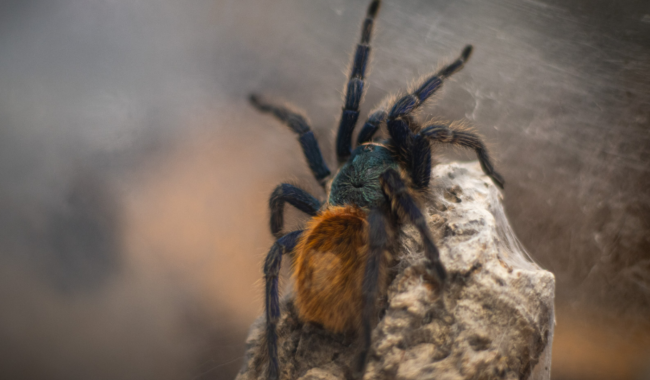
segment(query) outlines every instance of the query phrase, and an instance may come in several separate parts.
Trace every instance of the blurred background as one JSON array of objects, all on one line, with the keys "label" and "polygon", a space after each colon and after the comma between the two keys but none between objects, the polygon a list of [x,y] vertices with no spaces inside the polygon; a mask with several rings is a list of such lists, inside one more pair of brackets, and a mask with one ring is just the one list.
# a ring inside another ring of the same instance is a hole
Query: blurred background
[{"label": "blurred background", "polygon": [[[240,366],[248,327],[262,311],[261,262],[273,241],[267,226],[267,198],[276,184],[289,179],[322,198],[290,130],[249,107],[245,98],[251,90],[291,102],[307,112],[330,167],[334,167],[333,142],[349,60],[367,4],[366,0],[277,1],[249,0],[143,1],[123,0],[1,0],[0,5],[0,368],[1,379],[233,379]],[[467,42],[476,49],[467,67],[445,85],[442,95],[426,112],[446,120],[465,119],[484,135],[507,182],[504,203],[514,229],[535,260],[557,276],[557,320],[552,369],[553,379],[650,379],[650,49],[650,2],[642,0],[385,0],[373,41],[373,58],[362,116],[385,97],[458,55]],[[473,155],[449,151],[446,159],[472,160]],[[298,225],[306,218],[290,210],[290,225]]]}]

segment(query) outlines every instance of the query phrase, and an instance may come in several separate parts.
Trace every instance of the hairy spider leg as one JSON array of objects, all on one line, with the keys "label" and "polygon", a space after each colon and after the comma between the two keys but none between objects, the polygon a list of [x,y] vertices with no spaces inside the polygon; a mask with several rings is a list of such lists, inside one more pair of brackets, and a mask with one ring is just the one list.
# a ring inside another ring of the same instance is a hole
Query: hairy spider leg
[{"label": "hairy spider leg", "polygon": [[406,220],[414,225],[419,232],[421,236],[425,254],[428,262],[426,263],[429,280],[436,284],[442,289],[446,278],[446,272],[440,260],[439,253],[426,222],[425,218],[410,194],[406,185],[397,172],[393,169],[389,169],[382,174],[380,178],[382,189],[390,201],[391,208],[402,220]]},{"label": "hairy spider leg", "polygon": [[505,182],[503,178],[494,168],[485,145],[478,136],[470,132],[454,130],[447,125],[431,125],[423,129],[419,134],[426,137],[431,141],[441,143],[452,144],[463,147],[474,149],[476,153],[484,173],[490,177],[497,186],[503,189]]},{"label": "hairy spider leg", "polygon": [[394,119],[409,113],[418,106],[439,89],[443,80],[461,69],[468,59],[472,51],[472,46],[468,45],[464,49],[460,57],[451,64],[446,66],[433,76],[426,79],[414,92],[399,99],[392,108],[390,114],[384,109],[380,109],[372,113],[365,122],[358,136],[357,141],[358,145],[371,141],[374,135],[378,130],[382,122],[390,118]]},{"label": "hairy spider leg", "polygon": [[[379,130],[381,122],[385,121],[388,115],[386,111],[382,108],[378,109],[380,110],[375,111],[370,115],[362,128],[359,133],[357,137],[357,146],[361,145],[365,143],[373,141],[374,135]],[[401,117],[406,119],[412,131],[419,130],[419,126],[411,115],[405,115]]]},{"label": "hairy spider leg", "polygon": [[278,278],[283,255],[292,252],[303,231],[301,230],[291,232],[278,239],[274,244],[267,255],[264,265],[265,285],[266,334],[269,362],[268,366],[269,379],[276,380],[279,375],[276,326],[280,316],[280,311],[278,287]]},{"label": "hairy spider leg", "polygon": [[[361,330],[362,348],[357,359],[357,371],[362,374],[366,366],[371,343],[371,337],[372,327],[376,317],[376,306],[382,257],[388,246],[388,241],[395,232],[396,225],[390,225],[386,217],[386,211],[374,207],[368,214],[369,234],[369,244],[362,286],[363,300],[362,323]],[[433,241],[430,231],[422,214],[407,189],[399,174],[394,169],[389,169],[380,175],[380,180],[384,194],[390,202],[390,206],[393,212],[416,227],[421,236],[427,260],[427,279],[438,285],[442,289],[446,276],[446,272],[439,258],[439,252]]]},{"label": "hairy spider leg", "polygon": [[301,115],[291,111],[284,107],[262,102],[257,94],[251,94],[249,98],[250,102],[255,108],[264,113],[270,113],[286,125],[299,136],[298,139],[308,164],[316,180],[323,186],[325,185],[325,179],[331,174],[330,170],[324,160],[318,143],[305,118]]},{"label": "hairy spider leg", "polygon": [[336,151],[338,160],[340,164],[344,163],[351,155],[352,136],[359,114],[359,106],[363,95],[365,74],[366,69],[370,54],[370,42],[374,21],[380,7],[380,0],[374,0],[370,4],[367,10],[366,18],[363,23],[360,42],[357,45],[348,82],[346,88],[345,103],[342,112],[339,125],[336,142]]},{"label": "hairy spider leg", "polygon": [[311,216],[315,216],[320,208],[321,204],[316,198],[304,190],[294,185],[284,183],[277,186],[273,192],[269,200],[269,206],[271,214],[270,223],[270,228],[272,233],[276,238],[280,238],[283,234],[282,232],[284,220],[284,206],[286,201],[299,210]]},{"label": "hairy spider leg", "polygon": [[364,143],[372,141],[375,134],[379,129],[381,123],[386,119],[388,115],[386,111],[382,109],[373,112],[368,118],[361,129],[357,137],[357,146],[358,146]]},{"label": "hairy spider leg", "polygon": [[369,244],[367,257],[362,286],[363,301],[361,334],[362,344],[362,349],[358,357],[357,366],[356,370],[361,374],[364,370],[367,363],[367,359],[371,343],[371,337],[372,327],[376,318],[376,305],[379,287],[380,272],[384,253],[387,249],[389,236],[388,231],[388,224],[386,219],[385,212],[377,208],[373,208],[368,214],[369,234]]},{"label": "hairy spider leg", "polygon": [[402,118],[394,120],[390,120],[387,125],[391,138],[391,144],[399,159],[406,167],[408,172],[411,177],[412,186],[417,190],[422,190],[426,188],[430,181],[430,173],[432,166],[431,149],[431,145],[427,138],[421,135],[412,132],[407,121]]},{"label": "hairy spider leg", "polygon": [[420,134],[414,134],[405,118],[439,89],[445,79],[462,68],[472,52],[472,45],[467,45],[463,50],[460,57],[450,64],[444,67],[436,74],[424,80],[420,86],[413,92],[402,97],[395,102],[387,116],[387,126],[391,139],[399,158],[408,168],[414,188],[423,189],[427,187],[430,181],[431,161],[431,148],[429,140]]},{"label": "hairy spider leg", "polygon": [[469,58],[473,49],[471,45],[467,45],[463,50],[460,57],[450,64],[444,67],[437,73],[430,77],[425,79],[419,87],[415,91],[400,98],[395,102],[388,115],[388,121],[393,120],[410,113],[418,107],[439,89],[446,78],[463,68],[464,65]]}]

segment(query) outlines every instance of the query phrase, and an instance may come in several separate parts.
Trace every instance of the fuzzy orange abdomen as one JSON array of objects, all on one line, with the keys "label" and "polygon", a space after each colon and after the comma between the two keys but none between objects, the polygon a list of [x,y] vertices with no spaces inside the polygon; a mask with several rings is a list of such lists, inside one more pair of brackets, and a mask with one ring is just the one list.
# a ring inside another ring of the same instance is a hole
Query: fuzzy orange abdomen
[{"label": "fuzzy orange abdomen", "polygon": [[365,213],[358,208],[350,206],[329,208],[311,220],[308,225],[295,249],[294,276],[296,295],[295,303],[300,316],[303,320],[320,323],[327,329],[334,332],[353,331],[361,325],[362,297],[362,284],[366,261],[368,245],[368,226]]}]

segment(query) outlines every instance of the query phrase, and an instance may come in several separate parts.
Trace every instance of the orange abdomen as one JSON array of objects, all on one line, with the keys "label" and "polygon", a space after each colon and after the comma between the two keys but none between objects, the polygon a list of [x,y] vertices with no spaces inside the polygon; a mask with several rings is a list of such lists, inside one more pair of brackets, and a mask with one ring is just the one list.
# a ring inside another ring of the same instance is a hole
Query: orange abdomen
[{"label": "orange abdomen", "polygon": [[296,296],[295,304],[302,320],[320,323],[327,329],[334,332],[352,331],[360,327],[362,310],[362,286],[368,247],[368,225],[365,212],[354,206],[330,207],[311,220],[296,247],[293,272],[294,276]]}]

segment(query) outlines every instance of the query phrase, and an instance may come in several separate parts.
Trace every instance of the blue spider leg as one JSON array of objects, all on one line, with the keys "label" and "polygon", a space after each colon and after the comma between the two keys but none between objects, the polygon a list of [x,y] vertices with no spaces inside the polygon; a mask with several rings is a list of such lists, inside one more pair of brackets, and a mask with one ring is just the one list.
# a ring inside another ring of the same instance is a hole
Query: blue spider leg
[{"label": "blue spider leg", "polygon": [[[388,117],[388,113],[383,109],[379,109],[371,114],[366,121],[359,133],[357,137],[357,146],[373,140],[375,133],[379,130],[381,123],[385,121]],[[415,123],[414,119],[409,116],[411,115],[405,115],[401,118],[406,118],[409,124],[410,125]]]},{"label": "blue spider leg", "polygon": [[308,164],[314,176],[319,183],[324,187],[325,179],[331,174],[330,170],[324,160],[318,143],[309,125],[303,116],[293,112],[283,107],[261,102],[258,95],[252,94],[249,98],[252,105],[260,111],[266,113],[270,113],[286,125],[299,136],[298,139]]},{"label": "blue spider leg", "polygon": [[304,190],[291,184],[284,183],[277,186],[273,192],[269,200],[269,206],[271,214],[270,223],[271,233],[277,238],[281,237],[284,220],[284,207],[286,201],[299,210],[311,216],[315,216],[320,208],[321,204],[317,199]]},{"label": "blue spider leg", "polygon": [[357,137],[357,145],[372,141],[375,134],[379,129],[381,123],[386,120],[388,116],[387,112],[383,110],[379,110],[371,114],[368,119],[364,124]]},{"label": "blue spider leg", "polygon": [[375,17],[378,12],[380,5],[380,0],[374,0],[370,4],[367,10],[367,14],[362,26],[361,40],[357,45],[348,82],[346,87],[345,104],[342,111],[336,141],[336,152],[339,163],[345,163],[351,154],[352,135],[359,115],[359,107],[363,93],[365,73],[370,53],[370,41]]},{"label": "blue spider leg", "polygon": [[382,109],[371,114],[366,121],[359,134],[357,140],[358,145],[371,141],[374,135],[378,130],[381,123],[388,119],[392,120],[401,116],[407,115],[439,89],[444,79],[450,76],[461,69],[469,58],[473,49],[471,45],[467,45],[463,50],[460,57],[452,63],[446,66],[433,76],[426,79],[412,94],[408,94],[396,101],[389,113]]},{"label": "blue spider leg", "polygon": [[436,74],[424,80],[422,84],[413,92],[402,97],[394,103],[387,117],[387,128],[393,144],[399,158],[406,165],[411,176],[414,189],[423,189],[427,187],[430,181],[430,173],[432,165],[429,139],[421,134],[414,134],[408,124],[407,119],[410,113],[418,107],[441,87],[443,80],[462,68],[472,52],[472,45],[467,45],[458,59],[443,68]]},{"label": "blue spider leg", "polygon": [[387,250],[388,240],[387,222],[384,213],[379,209],[374,208],[370,211],[368,216],[369,230],[369,245],[366,265],[362,285],[363,302],[362,317],[362,329],[361,333],[362,343],[362,349],[359,354],[356,371],[362,376],[366,366],[371,343],[371,335],[372,329],[376,316],[376,305],[378,293],[379,279],[383,253]]},{"label": "blue spider leg", "polygon": [[406,166],[407,170],[411,177],[413,189],[421,190],[426,188],[430,181],[430,174],[432,166],[431,149],[431,144],[427,138],[419,134],[414,134],[411,129],[408,120],[404,117],[394,120],[390,120],[387,125],[391,138],[391,145],[399,160]]},{"label": "blue spider leg", "polygon": [[426,260],[428,278],[442,289],[446,278],[446,272],[440,260],[439,253],[425,219],[421,211],[408,191],[407,187],[397,172],[393,169],[389,169],[380,175],[380,182],[383,190],[390,202],[392,210],[398,214],[401,218],[406,220],[413,224],[419,232],[422,239]]},{"label": "blue spider leg", "polygon": [[450,64],[442,68],[439,72],[424,80],[422,84],[412,93],[406,95],[398,99],[394,104],[389,113],[388,118],[389,121],[410,113],[419,106],[432,95],[442,86],[443,80],[450,76],[461,69],[469,58],[473,49],[471,45],[467,45],[463,50],[460,57]]},{"label": "blue spider leg", "polygon": [[426,137],[431,141],[441,143],[452,144],[472,149],[474,149],[476,153],[484,173],[490,177],[497,186],[503,188],[505,183],[503,177],[495,170],[485,145],[478,136],[470,132],[453,130],[446,125],[432,125],[423,129],[419,134]]},{"label": "blue spider leg", "polygon": [[274,244],[266,257],[264,265],[265,285],[265,303],[266,325],[266,337],[269,361],[268,368],[269,380],[277,380],[279,375],[276,326],[280,316],[280,310],[278,286],[278,278],[283,255],[291,252],[294,248],[303,230],[291,232],[278,239]]}]

